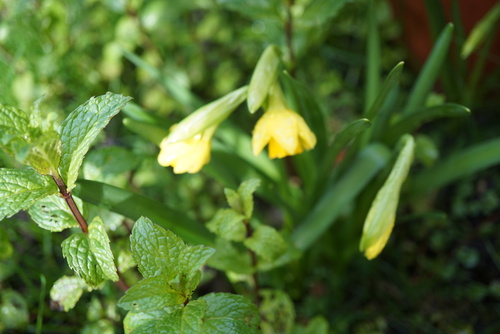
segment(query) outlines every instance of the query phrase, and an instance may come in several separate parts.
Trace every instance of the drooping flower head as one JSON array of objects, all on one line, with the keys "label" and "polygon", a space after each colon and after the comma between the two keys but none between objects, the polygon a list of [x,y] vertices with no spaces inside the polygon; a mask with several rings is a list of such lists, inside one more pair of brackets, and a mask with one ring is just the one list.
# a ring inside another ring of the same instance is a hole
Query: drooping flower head
[{"label": "drooping flower head", "polygon": [[163,139],[160,145],[161,150],[158,159],[159,164],[163,166],[172,166],[174,169],[174,173],[195,173],[201,170],[202,167],[210,161],[210,155],[211,139],[218,125],[232,113],[237,106],[243,102],[247,93],[247,88],[246,86],[232,92],[217,100],[200,108],[191,114],[179,123],[173,126],[169,135]]},{"label": "drooping flower head", "polygon": [[302,117],[294,111],[288,108],[278,83],[276,82],[271,88],[269,95],[269,103],[266,111],[256,124],[253,132],[252,143],[252,148],[254,155],[258,155],[267,144],[268,146],[268,153],[270,158],[280,158],[301,153],[305,150],[311,150],[316,144],[316,135],[311,131]]}]

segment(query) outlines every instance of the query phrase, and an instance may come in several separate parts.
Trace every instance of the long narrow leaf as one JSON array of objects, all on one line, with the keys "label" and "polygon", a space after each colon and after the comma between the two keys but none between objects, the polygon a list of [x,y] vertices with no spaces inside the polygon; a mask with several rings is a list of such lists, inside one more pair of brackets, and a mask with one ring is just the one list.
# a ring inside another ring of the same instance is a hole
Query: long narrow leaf
[{"label": "long narrow leaf", "polygon": [[213,243],[213,237],[209,231],[200,223],[191,219],[184,213],[172,208],[166,206],[161,203],[138,194],[103,183],[87,180],[79,180],[74,192],[77,196],[83,200],[96,205],[101,205],[114,212],[118,213],[131,219],[136,220],[142,216],[148,217],[163,228],[170,229],[186,241],[190,243],[209,245]]},{"label": "long narrow leaf", "polygon": [[292,237],[295,244],[299,249],[304,250],[308,249],[336,220],[346,207],[361,191],[387,162],[390,156],[390,152],[385,146],[378,144],[373,144],[368,146],[362,151],[349,169],[338,182],[333,185],[320,199],[303,222],[296,229]]},{"label": "long narrow leaf", "polygon": [[368,8],[368,31],[367,42],[366,65],[366,84],[365,107],[364,105],[365,114],[367,114],[377,95],[378,88],[380,84],[381,53],[380,48],[380,40],[377,22],[377,11],[375,10],[374,1],[370,0]]}]

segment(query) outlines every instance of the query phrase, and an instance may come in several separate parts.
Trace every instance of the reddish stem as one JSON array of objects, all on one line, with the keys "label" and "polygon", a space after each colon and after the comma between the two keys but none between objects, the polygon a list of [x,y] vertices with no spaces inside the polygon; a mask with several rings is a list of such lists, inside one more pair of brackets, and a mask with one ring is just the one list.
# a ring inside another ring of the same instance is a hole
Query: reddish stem
[{"label": "reddish stem", "polygon": [[71,191],[69,193],[65,184],[61,178],[57,176],[51,175],[58,187],[61,195],[64,199],[69,207],[73,215],[79,224],[81,229],[83,233],[88,234],[88,225],[86,221],[79,210],[72,196]]}]

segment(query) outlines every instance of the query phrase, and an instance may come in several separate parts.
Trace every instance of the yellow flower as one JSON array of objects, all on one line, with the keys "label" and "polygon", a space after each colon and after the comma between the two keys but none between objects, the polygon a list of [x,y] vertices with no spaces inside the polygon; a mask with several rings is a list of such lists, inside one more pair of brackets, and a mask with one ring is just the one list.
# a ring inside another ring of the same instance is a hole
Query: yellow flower
[{"label": "yellow flower", "polygon": [[258,155],[268,143],[268,152],[270,158],[282,158],[286,156],[298,154],[311,149],[316,145],[316,135],[311,131],[302,117],[294,111],[287,108],[284,98],[278,84],[275,84],[270,92],[268,109],[257,123],[253,131],[252,144],[252,148],[254,155]]},{"label": "yellow flower", "polygon": [[213,126],[202,133],[186,140],[175,142],[169,142],[168,137],[164,139],[160,145],[161,150],[158,159],[159,164],[163,166],[172,166],[174,173],[178,174],[183,173],[196,173],[200,171],[204,165],[208,163],[210,159],[211,138],[217,126]]}]

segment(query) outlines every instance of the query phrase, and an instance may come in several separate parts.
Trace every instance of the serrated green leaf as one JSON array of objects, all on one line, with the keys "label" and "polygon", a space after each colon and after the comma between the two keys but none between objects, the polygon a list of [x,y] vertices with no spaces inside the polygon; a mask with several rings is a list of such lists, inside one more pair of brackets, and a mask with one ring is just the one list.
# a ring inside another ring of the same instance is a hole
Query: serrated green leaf
[{"label": "serrated green leaf", "polygon": [[[29,208],[28,212],[34,222],[42,228],[46,229],[53,232],[59,232],[67,228],[71,228],[79,226],[67,204],[63,198],[57,195],[50,195],[38,201],[32,206]],[[73,197],[74,200],[83,215],[83,203],[79,198]]]},{"label": "serrated green leaf", "polygon": [[61,156],[61,143],[58,132],[52,131],[43,134],[34,141],[30,146],[30,151],[26,159],[26,163],[30,165],[39,173],[43,175],[49,175],[58,176],[58,168]]},{"label": "serrated green leaf", "polygon": [[211,220],[206,225],[208,229],[220,237],[228,240],[239,241],[243,241],[246,236],[246,227],[244,221],[246,217],[232,209],[219,209]]},{"label": "serrated green leaf", "polygon": [[278,290],[263,290],[259,292],[262,298],[259,310],[263,318],[261,324],[262,334],[286,333],[290,333],[293,327],[295,319],[295,310],[294,305],[290,297],[285,292]]},{"label": "serrated green leaf", "polygon": [[254,334],[259,333],[259,327],[260,319],[258,309],[251,301],[244,297],[239,295],[234,295],[226,293],[212,293],[197,299],[206,301],[206,310],[203,319],[203,329],[202,333],[219,334],[233,333],[246,334]]},{"label": "serrated green leaf", "polygon": [[188,296],[180,294],[178,290],[174,289],[168,281],[166,277],[161,275],[144,279],[131,287],[119,301],[117,305],[126,310],[138,312],[146,312],[160,310],[166,307],[172,306],[184,303]]},{"label": "serrated green leaf", "polygon": [[242,209],[243,209],[241,213],[248,219],[252,216],[254,204],[253,197],[254,193],[262,182],[258,179],[250,179],[245,181],[239,186],[238,191],[240,198],[242,202]]},{"label": "serrated green leaf", "polygon": [[60,173],[67,186],[69,192],[74,188],[78,173],[84,157],[93,141],[114,115],[120,111],[131,98],[116,94],[108,93],[98,97],[93,97],[69,114],[61,126],[62,155],[60,166]]},{"label": "serrated green leaf", "polygon": [[411,135],[406,135],[401,139],[403,147],[392,169],[383,186],[381,187],[373,201],[364,223],[363,230],[363,234],[360,243],[360,251],[364,251],[366,257],[370,260],[376,257],[382,250],[385,246],[393,229],[399,197],[401,187],[409,172],[411,164],[413,160],[414,140]]},{"label": "serrated green leaf", "polygon": [[13,155],[14,153],[12,149],[10,149],[9,143],[12,141],[18,141],[25,142],[28,140],[29,126],[29,121],[28,117],[25,112],[12,106],[8,106],[0,104],[0,146],[5,149],[9,154]]},{"label": "serrated green leaf", "polygon": [[62,276],[56,281],[51,289],[50,293],[51,301],[58,305],[66,312],[73,308],[76,304],[80,298],[83,293],[83,291],[87,289],[87,286],[85,282],[82,278],[75,276]]},{"label": "serrated green leaf", "polygon": [[131,242],[131,248],[134,258],[138,265],[138,269],[145,278],[153,277],[162,274],[169,280],[176,276],[178,272],[177,267],[180,254],[182,250],[185,246],[182,240],[173,233],[162,228],[154,224],[147,218],[141,217],[135,224],[130,238]]},{"label": "serrated green leaf", "polygon": [[21,210],[27,209],[39,200],[45,197],[58,192],[58,188],[52,179],[48,176],[42,176],[32,169],[18,169],[0,168],[0,221],[7,217],[9,217]]},{"label": "serrated green leaf", "polygon": [[142,275],[146,278],[162,275],[170,283],[176,281],[180,285],[179,290],[189,296],[199,282],[200,277],[199,268],[215,251],[211,248],[199,245],[193,247],[185,245],[183,241],[172,232],[164,229],[154,224],[148,218],[142,217],[135,223],[131,237],[131,247],[134,258]]},{"label": "serrated green leaf", "polygon": [[264,51],[258,61],[251,78],[248,90],[247,104],[250,113],[255,113],[261,106],[268,95],[271,86],[276,80],[280,64],[280,57],[279,49],[274,45],[269,45]]},{"label": "serrated green leaf", "polygon": [[8,258],[12,255],[13,249],[12,245],[9,239],[9,237],[5,229],[3,229],[0,225],[0,260],[3,260]]},{"label": "serrated green leaf", "polygon": [[244,249],[239,249],[235,247],[231,241],[220,238],[216,240],[215,250],[216,249],[214,256],[209,259],[207,264],[211,267],[224,271],[229,271],[240,274],[252,274],[254,271],[249,252]]},{"label": "serrated green leaf", "polygon": [[287,247],[286,243],[281,235],[273,227],[265,225],[259,225],[254,231],[250,237],[244,241],[245,246],[246,246],[253,251],[260,257],[266,260],[271,261],[276,259],[280,256],[286,252]]},{"label": "serrated green leaf", "polygon": [[63,255],[67,260],[69,265],[79,276],[83,278],[88,285],[95,288],[107,279],[117,281],[118,277],[109,244],[109,239],[104,229],[104,225],[99,217],[95,217],[91,224],[89,224],[89,234],[79,233],[72,235],[62,242],[62,248]]},{"label": "serrated green leaf", "polygon": [[116,267],[114,263],[114,259],[110,247],[110,241],[108,236],[106,232],[105,226],[100,217],[95,217],[88,227],[89,247],[97,262],[102,270],[105,277],[110,279],[113,281],[118,281],[118,276]]}]

